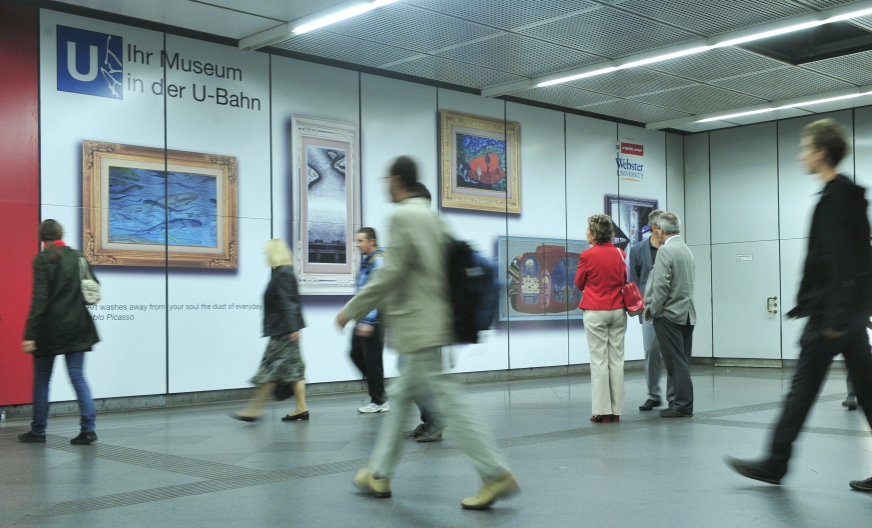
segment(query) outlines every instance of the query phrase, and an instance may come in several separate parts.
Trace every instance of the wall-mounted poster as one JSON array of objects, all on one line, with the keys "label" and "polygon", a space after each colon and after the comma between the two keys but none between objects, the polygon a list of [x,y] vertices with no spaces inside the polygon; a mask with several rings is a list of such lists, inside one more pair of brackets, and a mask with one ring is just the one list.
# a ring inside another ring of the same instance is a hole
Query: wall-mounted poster
[{"label": "wall-mounted poster", "polygon": [[612,242],[619,248],[625,249],[649,237],[648,218],[649,213],[657,208],[659,202],[655,199],[637,198],[613,195],[605,195],[605,207],[604,212],[612,218],[615,235]]},{"label": "wall-mounted poster", "polygon": [[580,253],[591,246],[584,241],[501,236],[498,240],[499,265],[505,278],[503,293],[501,297],[499,319],[503,321],[573,319],[581,319],[583,311],[578,308],[582,294],[575,288],[574,281]]},{"label": "wall-mounted poster", "polygon": [[353,248],[354,231],[361,223],[360,196],[360,179],[358,165],[358,125],[299,116],[292,116],[293,171],[293,203],[299,217],[292,230],[292,246],[302,294],[354,294],[359,258]]},{"label": "wall-mounted poster", "polygon": [[520,162],[519,158],[520,126],[518,122],[510,122],[448,111],[441,111],[441,191],[442,207],[513,213],[520,213]]},{"label": "wall-mounted poster", "polygon": [[83,141],[83,251],[90,263],[100,265],[193,267],[235,269],[238,263],[237,216],[237,161],[236,157],[178,151],[93,141]]}]

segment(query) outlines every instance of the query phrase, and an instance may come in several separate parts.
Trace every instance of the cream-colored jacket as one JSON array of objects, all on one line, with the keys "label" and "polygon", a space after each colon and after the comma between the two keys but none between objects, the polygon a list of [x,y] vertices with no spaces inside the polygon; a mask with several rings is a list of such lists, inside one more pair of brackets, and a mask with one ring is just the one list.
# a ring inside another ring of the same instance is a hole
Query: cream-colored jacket
[{"label": "cream-colored jacket", "polygon": [[437,215],[429,209],[429,201],[415,196],[400,202],[391,218],[389,240],[383,267],[342,309],[349,320],[360,321],[375,307],[384,318],[390,345],[400,353],[410,353],[425,349],[453,343],[452,310],[449,302],[446,266],[446,250],[449,233]]}]

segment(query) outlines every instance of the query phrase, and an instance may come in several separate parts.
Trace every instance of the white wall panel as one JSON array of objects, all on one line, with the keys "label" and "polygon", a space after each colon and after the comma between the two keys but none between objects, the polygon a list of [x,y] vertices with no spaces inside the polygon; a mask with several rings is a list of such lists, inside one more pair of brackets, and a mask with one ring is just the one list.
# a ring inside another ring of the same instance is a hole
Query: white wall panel
[{"label": "white wall panel", "polygon": [[798,342],[802,331],[808,318],[798,319],[786,319],[786,313],[796,306],[799,287],[802,277],[803,268],[807,252],[808,238],[799,238],[780,241],[781,295],[779,300],[780,312],[782,316],[782,359],[798,359],[800,348]]},{"label": "white wall panel", "polygon": [[778,189],[776,124],[773,122],[710,132],[711,202],[712,244],[768,240],[776,240],[778,236]]},{"label": "white wall panel", "polygon": [[[618,180],[615,159],[615,144],[617,140],[617,124],[576,115],[566,114],[566,142],[567,160],[566,177],[567,215],[567,239],[586,241],[587,218],[591,215],[604,212],[604,197],[608,194],[618,194]],[[574,319],[570,322],[569,341],[569,364],[589,363],[590,359],[588,345],[582,322]]]},{"label": "white wall panel", "polygon": [[[799,154],[800,133],[802,128],[814,121],[825,118],[832,118],[845,127],[850,139],[853,134],[852,114],[849,110],[829,114],[809,116],[782,121],[778,123],[778,140],[779,166],[778,170],[779,186],[780,239],[787,239],[808,237],[812,213],[819,198],[819,193],[824,185],[816,175],[808,174],[803,164],[796,159]],[[854,166],[853,154],[848,154],[839,167],[851,177]]]},{"label": "white wall panel", "polygon": [[711,245],[688,246],[693,253],[695,266],[694,297],[694,305],[697,316],[697,323],[694,327],[692,357],[713,357],[712,342],[713,323],[712,316],[712,280]]},{"label": "white wall panel", "polygon": [[[564,113],[513,103],[507,103],[507,120],[521,123],[521,150],[520,154],[522,211],[520,215],[508,215],[507,234],[513,236],[559,239],[566,240],[566,181],[564,141]],[[515,368],[539,367],[568,364],[568,333],[567,320],[545,321],[510,321],[509,340],[510,367]]]},{"label": "white wall panel", "polygon": [[711,240],[711,209],[709,162],[709,132],[684,137],[684,150],[685,170],[684,174],[685,190],[685,216],[683,220],[683,229],[687,245],[696,245],[709,244]]},{"label": "white wall panel", "polygon": [[666,134],[666,202],[662,207],[679,215],[683,223],[686,223],[685,212],[685,192],[684,169],[684,142],[683,137],[675,134]]}]

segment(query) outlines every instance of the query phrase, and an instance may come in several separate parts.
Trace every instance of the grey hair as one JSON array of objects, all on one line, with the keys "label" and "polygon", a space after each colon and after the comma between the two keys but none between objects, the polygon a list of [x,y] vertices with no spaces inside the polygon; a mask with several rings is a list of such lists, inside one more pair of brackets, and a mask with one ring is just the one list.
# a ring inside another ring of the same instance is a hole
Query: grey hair
[{"label": "grey hair", "polygon": [[681,224],[680,219],[677,214],[670,212],[663,212],[659,217],[656,225],[667,235],[675,235],[680,233]]},{"label": "grey hair", "polygon": [[664,212],[664,210],[656,209],[651,211],[648,215],[648,225],[654,224],[659,226],[657,221]]}]

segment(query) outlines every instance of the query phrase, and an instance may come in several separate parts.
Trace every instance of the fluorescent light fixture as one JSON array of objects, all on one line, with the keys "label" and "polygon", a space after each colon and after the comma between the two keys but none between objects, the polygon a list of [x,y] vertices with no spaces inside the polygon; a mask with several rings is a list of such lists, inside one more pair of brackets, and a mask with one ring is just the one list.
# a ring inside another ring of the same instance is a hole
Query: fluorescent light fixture
[{"label": "fluorescent light fixture", "polygon": [[332,14],[322,17],[294,28],[291,32],[295,35],[299,35],[357,16],[383,6],[396,2],[398,0],[374,0],[376,1],[362,3],[342,10]]},{"label": "fluorescent light fixture", "polygon": [[826,20],[819,20],[785,27],[778,29],[763,32],[733,39],[718,43],[713,46],[715,48],[733,46],[749,42],[798,31],[822,25],[829,22]]},{"label": "fluorescent light fixture", "polygon": [[793,108],[810,106],[823,103],[841,100],[854,98],[867,95],[872,95],[872,91],[866,91],[814,100],[781,105],[773,107],[760,109],[724,115],[702,119],[694,121],[700,123],[727,120],[733,118],[780,110]]},{"label": "fluorescent light fixture", "polygon": [[536,87],[544,87],[576,80],[595,76],[616,71],[618,67],[609,67],[601,69],[579,74],[542,82],[537,84]]},{"label": "fluorescent light fixture", "polygon": [[712,48],[712,46],[699,46],[693,48],[650,58],[635,61],[620,65],[615,69],[624,69],[636,67],[681,57],[699,53],[706,51]]},{"label": "fluorescent light fixture", "polygon": [[866,9],[841,15],[831,17],[826,19],[826,23],[842,21],[849,19],[870,15],[872,15],[872,8],[868,8],[870,9]]}]

